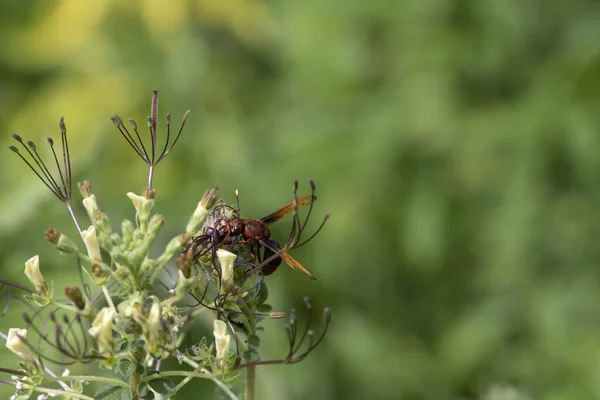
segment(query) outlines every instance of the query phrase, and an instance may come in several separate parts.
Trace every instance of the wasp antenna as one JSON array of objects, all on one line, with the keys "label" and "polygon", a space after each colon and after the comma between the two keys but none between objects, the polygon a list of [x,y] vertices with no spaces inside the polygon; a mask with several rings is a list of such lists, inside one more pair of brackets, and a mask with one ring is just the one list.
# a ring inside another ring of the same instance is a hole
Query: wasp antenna
[{"label": "wasp antenna", "polygon": [[237,188],[235,191],[236,198],[236,202],[237,212],[240,213],[241,209],[240,210],[239,195],[239,191]]}]

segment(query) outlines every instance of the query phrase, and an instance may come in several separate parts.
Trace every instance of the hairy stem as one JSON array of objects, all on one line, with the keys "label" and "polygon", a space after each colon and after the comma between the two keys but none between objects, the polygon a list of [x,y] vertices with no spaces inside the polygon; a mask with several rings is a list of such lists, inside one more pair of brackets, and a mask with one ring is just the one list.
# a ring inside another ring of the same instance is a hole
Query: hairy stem
[{"label": "hairy stem", "polygon": [[69,376],[64,376],[49,378],[45,378],[44,381],[47,382],[70,381],[90,381],[106,383],[112,385],[123,387],[128,387],[127,383],[120,380],[106,377],[95,376],[79,375],[67,375]]},{"label": "hairy stem", "polygon": [[139,398],[137,391],[137,387],[139,384],[141,380],[141,375],[136,372],[134,372],[131,376],[129,386],[132,392],[132,400],[138,400]]},{"label": "hairy stem", "polygon": [[[231,400],[239,400],[237,396],[229,389],[226,384],[222,382],[213,375],[209,373],[209,371],[201,367],[200,364],[194,361],[185,355],[182,359],[183,362],[197,369],[200,368],[201,374],[199,374],[196,372],[189,373],[184,375],[191,378],[196,377],[208,378],[212,380],[216,384],[228,395]],[[186,370],[182,372],[187,372]]]},{"label": "hairy stem", "polygon": [[94,400],[92,397],[82,394],[67,391],[55,389],[47,388],[36,386],[31,388],[37,392],[58,395],[63,396],[66,398],[74,398],[86,400]]}]

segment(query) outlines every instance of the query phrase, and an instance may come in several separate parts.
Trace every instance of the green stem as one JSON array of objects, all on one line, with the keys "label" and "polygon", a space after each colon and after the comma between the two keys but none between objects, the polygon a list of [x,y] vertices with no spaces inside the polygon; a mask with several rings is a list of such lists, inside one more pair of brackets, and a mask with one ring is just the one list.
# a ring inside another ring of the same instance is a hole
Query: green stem
[{"label": "green stem", "polygon": [[32,385],[32,390],[42,393],[52,394],[65,396],[67,398],[76,398],[86,400],[94,400],[92,397],[82,394],[66,391],[55,389],[46,388],[37,386],[33,387]]},{"label": "green stem", "polygon": [[44,378],[45,382],[70,381],[91,381],[100,382],[123,387],[128,387],[127,383],[120,380],[106,377],[95,376],[75,375],[70,376],[64,376],[48,378]]},{"label": "green stem", "polygon": [[[256,365],[251,365],[246,368],[246,381],[245,396],[245,400],[254,400],[255,392],[256,370]],[[250,323],[251,327],[251,334],[256,336],[256,321],[252,319]],[[248,349],[252,348],[248,342]]]},{"label": "green stem", "polygon": [[61,302],[52,301],[52,305],[63,309],[70,312],[79,313],[82,311],[77,308],[69,305],[68,305],[60,303]]},{"label": "green stem", "polygon": [[[157,264],[154,269],[151,275],[149,281],[152,285],[157,277],[162,270],[167,264],[169,260],[177,254],[179,254],[183,249],[185,245],[181,244],[179,246],[175,246],[171,248],[171,246],[167,246],[167,248],[164,253],[159,256],[156,260]],[[172,239],[169,243],[171,243],[174,241],[179,241],[180,234]]]},{"label": "green stem", "polygon": [[174,370],[176,371],[166,371],[151,375],[145,378],[141,379],[141,382],[146,382],[163,377],[170,376],[188,376],[194,378],[211,379],[215,379],[215,375],[211,374],[202,373],[189,371],[180,371]]},{"label": "green stem", "polygon": [[141,381],[141,375],[136,372],[134,372],[131,376],[129,386],[132,392],[132,400],[138,400],[139,398],[137,391],[138,386]]},{"label": "green stem", "polygon": [[117,314],[117,311],[110,295],[107,287],[104,283],[103,285],[101,285],[102,292],[103,292],[108,304],[113,311]]},{"label": "green stem", "polygon": [[170,376],[180,376],[194,378],[210,379],[216,384],[228,395],[231,400],[239,400],[238,398],[224,383],[217,379],[215,375],[208,373],[204,368],[200,371],[206,371],[201,373],[190,371],[169,371],[161,372],[158,374],[151,375],[141,380],[141,382],[147,382],[151,380],[156,379],[163,377]]},{"label": "green stem", "polygon": [[256,367],[257,366],[253,365],[246,368],[246,381],[245,396],[245,400],[254,400],[255,390]]}]

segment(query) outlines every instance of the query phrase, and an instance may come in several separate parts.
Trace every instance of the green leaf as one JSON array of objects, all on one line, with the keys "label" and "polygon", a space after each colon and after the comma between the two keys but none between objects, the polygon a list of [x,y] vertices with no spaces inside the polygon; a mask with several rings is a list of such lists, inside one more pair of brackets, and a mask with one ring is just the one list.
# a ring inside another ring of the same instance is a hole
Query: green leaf
[{"label": "green leaf", "polygon": [[272,307],[271,305],[264,303],[266,304],[261,304],[257,306],[257,311],[264,313],[271,312],[273,308]]},{"label": "green leaf", "polygon": [[115,368],[115,371],[120,374],[127,378],[128,378],[136,371],[137,365],[130,360],[126,359],[121,359]]},{"label": "green leaf", "polygon": [[121,395],[121,400],[132,400],[133,398],[133,394],[130,388],[122,388]]},{"label": "green leaf", "polygon": [[268,296],[268,292],[267,285],[263,282],[260,287],[258,297],[258,303],[259,305],[264,303],[267,300]]},{"label": "green leaf", "polygon": [[159,373],[160,372],[154,369],[147,369],[143,375],[143,377],[147,377],[153,375],[155,375]]},{"label": "green leaf", "polygon": [[[216,398],[220,399],[221,400],[229,400],[231,397],[224,390],[219,387],[217,387],[216,389],[215,387],[215,392]],[[240,399],[243,398],[243,394],[240,389],[233,385],[227,385],[227,386],[236,397]]]},{"label": "green leaf", "polygon": [[120,386],[108,385],[97,391],[94,397],[95,400],[128,400],[132,398],[131,390],[129,388],[125,388]]},{"label": "green leaf", "polygon": [[248,338],[248,345],[255,348],[260,346],[260,338],[256,335],[250,335]]},{"label": "green leaf", "polygon": [[243,358],[248,362],[260,361],[260,357],[257,351],[253,349],[249,349],[243,353]]},{"label": "green leaf", "polygon": [[167,378],[157,378],[147,382],[148,386],[156,392],[162,395],[171,395],[176,393],[175,389],[175,385],[173,381]]},{"label": "green leaf", "polygon": [[151,394],[153,398],[153,394],[148,388],[148,386],[146,382],[141,382],[137,387],[137,392],[139,396],[143,398],[149,394]]},{"label": "green leaf", "polygon": [[128,343],[126,339],[124,338],[122,339],[115,340],[114,345],[115,351],[118,353],[125,351],[127,348]]}]

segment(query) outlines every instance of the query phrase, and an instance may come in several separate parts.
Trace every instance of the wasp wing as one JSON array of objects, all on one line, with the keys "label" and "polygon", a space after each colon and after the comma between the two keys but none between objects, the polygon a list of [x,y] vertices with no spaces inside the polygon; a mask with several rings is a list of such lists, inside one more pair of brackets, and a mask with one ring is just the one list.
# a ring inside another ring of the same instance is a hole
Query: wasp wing
[{"label": "wasp wing", "polygon": [[[294,207],[293,208],[294,201],[291,201],[276,211],[261,219],[262,223],[269,224],[275,222],[284,217],[288,215],[293,213]],[[298,209],[310,204],[316,200],[316,196],[312,195],[304,195],[297,198],[297,203]]]}]

